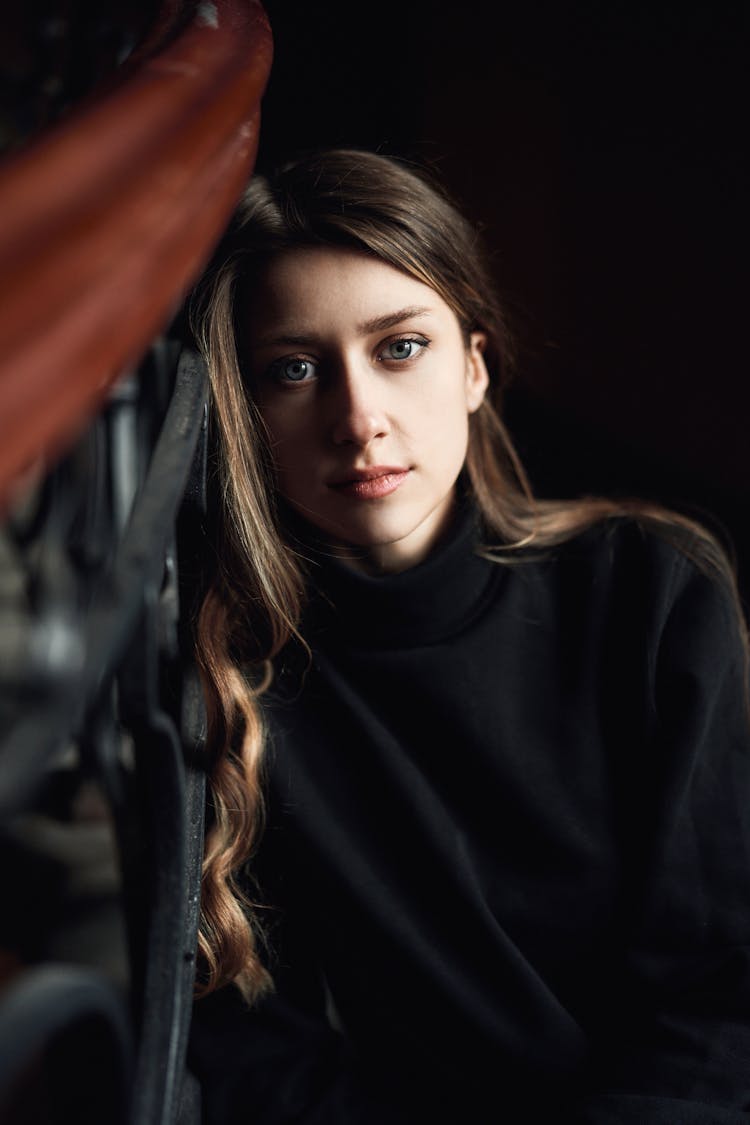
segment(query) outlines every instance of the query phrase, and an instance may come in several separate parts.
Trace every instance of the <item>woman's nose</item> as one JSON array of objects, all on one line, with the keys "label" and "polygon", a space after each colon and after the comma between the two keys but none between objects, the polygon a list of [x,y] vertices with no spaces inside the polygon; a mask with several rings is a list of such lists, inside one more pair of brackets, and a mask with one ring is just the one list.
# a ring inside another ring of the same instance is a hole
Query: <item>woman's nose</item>
[{"label": "woman's nose", "polygon": [[335,445],[354,444],[364,447],[377,437],[385,435],[388,431],[388,423],[384,400],[384,388],[376,373],[346,365],[342,367],[335,384],[331,389],[332,400],[332,418],[331,435]]}]

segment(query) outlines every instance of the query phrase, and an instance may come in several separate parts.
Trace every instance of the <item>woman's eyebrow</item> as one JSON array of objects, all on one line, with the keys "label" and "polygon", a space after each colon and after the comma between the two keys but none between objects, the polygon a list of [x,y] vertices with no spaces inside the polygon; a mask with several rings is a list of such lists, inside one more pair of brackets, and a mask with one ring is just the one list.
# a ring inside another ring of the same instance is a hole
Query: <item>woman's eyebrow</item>
[{"label": "woman's eyebrow", "polygon": [[[426,306],[408,306],[397,311],[373,318],[356,325],[356,332],[360,335],[368,335],[375,332],[385,331],[405,321],[429,314],[432,310]],[[282,329],[278,334],[261,335],[253,341],[253,347],[258,348],[270,346],[295,346],[300,347],[309,346],[317,342],[318,338],[314,332],[304,333],[288,332]]]},{"label": "woman's eyebrow", "polygon": [[428,314],[431,310],[424,306],[409,306],[395,312],[368,320],[358,325],[357,330],[360,335],[365,335],[379,331],[385,331],[407,320],[419,317]]}]

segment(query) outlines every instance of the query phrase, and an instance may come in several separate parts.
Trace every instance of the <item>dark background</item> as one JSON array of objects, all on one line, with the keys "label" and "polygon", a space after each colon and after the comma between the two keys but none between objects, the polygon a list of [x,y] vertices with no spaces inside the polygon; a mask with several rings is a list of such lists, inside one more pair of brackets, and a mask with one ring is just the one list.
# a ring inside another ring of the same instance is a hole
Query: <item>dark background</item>
[{"label": "dark background", "polygon": [[264,102],[258,168],[303,147],[338,143],[372,147],[420,160],[437,169],[469,214],[483,226],[521,346],[520,369],[506,402],[506,416],[539,494],[574,495],[598,491],[653,497],[697,515],[730,540],[738,556],[743,593],[750,594],[750,487],[747,295],[748,122],[750,51],[750,5],[741,2],[631,3],[481,3],[471,0],[445,6],[426,0],[353,4],[269,0],[265,5],[274,33],[275,59]]}]

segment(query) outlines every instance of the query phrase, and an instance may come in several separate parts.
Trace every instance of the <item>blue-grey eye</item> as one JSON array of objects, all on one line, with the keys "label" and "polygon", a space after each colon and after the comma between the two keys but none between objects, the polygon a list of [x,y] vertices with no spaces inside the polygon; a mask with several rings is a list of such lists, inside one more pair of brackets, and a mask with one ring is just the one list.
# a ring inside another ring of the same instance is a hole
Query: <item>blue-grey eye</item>
[{"label": "blue-grey eye", "polygon": [[271,371],[274,378],[281,382],[296,383],[304,382],[315,375],[316,365],[312,361],[296,357],[277,360],[272,366]]},{"label": "blue-grey eye", "polygon": [[428,346],[428,341],[424,339],[410,338],[399,338],[386,344],[384,351],[384,358],[392,360],[406,360],[414,358],[419,352]]}]

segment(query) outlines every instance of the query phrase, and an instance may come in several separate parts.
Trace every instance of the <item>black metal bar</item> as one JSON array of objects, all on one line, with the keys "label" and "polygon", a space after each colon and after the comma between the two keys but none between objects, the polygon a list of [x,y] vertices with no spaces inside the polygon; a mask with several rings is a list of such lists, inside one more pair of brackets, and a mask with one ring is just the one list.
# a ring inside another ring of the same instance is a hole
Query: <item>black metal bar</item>
[{"label": "black metal bar", "polygon": [[154,710],[148,723],[136,731],[137,769],[146,790],[147,827],[152,866],[152,896],[146,932],[147,943],[133,1107],[133,1125],[169,1125],[173,1121],[181,1076],[183,1027],[188,1018],[194,968],[194,948],[188,933],[188,888],[186,876],[186,789],[180,744],[175,726],[164,713]]},{"label": "black metal bar", "polygon": [[172,1125],[179,1108],[193,991],[203,846],[204,779],[200,757],[205,725],[202,695],[192,659],[187,610],[196,595],[194,565],[200,547],[201,522],[205,512],[205,484],[207,413],[202,409],[199,435],[179,514],[173,521],[175,536],[165,550],[166,566],[159,589],[152,574],[143,592],[144,608],[140,624],[119,676],[121,717],[135,738],[137,804],[149,850],[142,858],[139,884],[150,884],[150,898],[141,923],[142,946],[134,951],[142,993],[136,999],[139,1043],[133,1101],[133,1125]]}]

